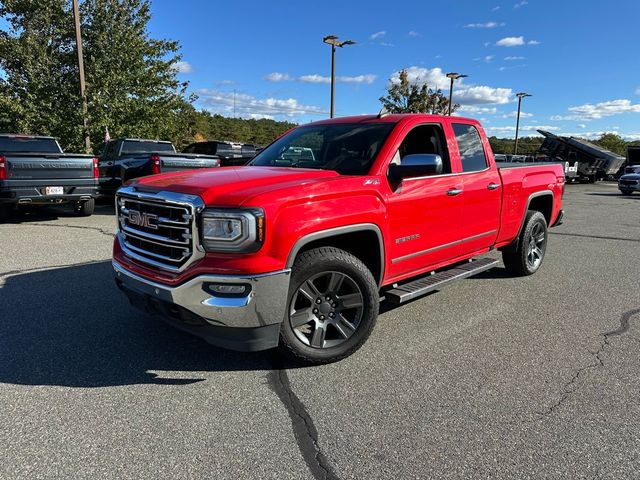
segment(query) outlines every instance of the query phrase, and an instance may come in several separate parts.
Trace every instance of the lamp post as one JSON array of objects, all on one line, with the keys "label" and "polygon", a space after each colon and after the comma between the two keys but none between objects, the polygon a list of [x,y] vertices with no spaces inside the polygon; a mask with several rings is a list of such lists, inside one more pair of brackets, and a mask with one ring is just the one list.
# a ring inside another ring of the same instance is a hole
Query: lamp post
[{"label": "lamp post", "polygon": [[74,18],[78,61],[80,92],[82,105],[83,127],[83,133],[86,153],[91,153],[91,146],[88,125],[88,118],[87,99],[85,89],[85,82],[83,58],[81,33],[78,0],[73,0],[73,14]]},{"label": "lamp post", "polygon": [[449,96],[448,115],[450,116],[452,112],[452,102],[453,92],[454,80],[462,78],[468,77],[468,75],[456,73],[457,72],[451,72],[446,74],[446,77],[450,78],[450,92]]},{"label": "lamp post", "polygon": [[336,47],[342,47],[346,45],[351,45],[356,43],[352,40],[340,41],[337,36],[334,35],[324,36],[323,41],[325,43],[331,45],[331,87],[330,110],[330,118],[334,118],[334,105],[335,83],[335,57]]},{"label": "lamp post", "polygon": [[514,154],[515,155],[517,154],[518,144],[519,121],[520,119],[521,107],[522,99],[525,97],[529,97],[533,95],[524,92],[520,92],[515,95],[518,97],[518,102],[517,117],[515,137]]}]

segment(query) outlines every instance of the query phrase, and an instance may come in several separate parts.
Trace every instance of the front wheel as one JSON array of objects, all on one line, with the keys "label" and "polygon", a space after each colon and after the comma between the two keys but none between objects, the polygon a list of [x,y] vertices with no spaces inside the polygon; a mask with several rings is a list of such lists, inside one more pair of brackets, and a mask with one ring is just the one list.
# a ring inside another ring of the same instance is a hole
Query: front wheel
[{"label": "front wheel", "polygon": [[526,276],[535,273],[540,267],[543,261],[546,251],[548,233],[546,220],[542,212],[529,210],[526,214],[524,225],[521,232],[514,242],[502,250],[503,262],[507,270],[512,274],[518,276]]},{"label": "front wheel", "polygon": [[95,207],[95,199],[91,199],[86,201],[76,202],[73,204],[74,212],[77,216],[90,216],[94,213]]},{"label": "front wheel", "polygon": [[294,263],[287,303],[287,310],[281,330],[282,347],[296,359],[309,364],[319,364],[333,362],[351,355],[366,341],[374,326],[378,315],[379,299],[377,284],[368,268],[356,257],[345,251],[331,247],[322,247],[302,253]]}]

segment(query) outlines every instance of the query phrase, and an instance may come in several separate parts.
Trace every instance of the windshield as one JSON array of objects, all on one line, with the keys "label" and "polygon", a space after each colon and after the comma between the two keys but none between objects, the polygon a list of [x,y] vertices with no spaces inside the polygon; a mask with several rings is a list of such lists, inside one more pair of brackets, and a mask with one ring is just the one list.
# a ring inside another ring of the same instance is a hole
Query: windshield
[{"label": "windshield", "polygon": [[292,167],[333,170],[344,175],[364,175],[368,173],[380,149],[395,125],[394,123],[373,123],[369,124],[336,124],[318,125],[298,128],[281,138],[259,153],[249,165],[258,166]]},{"label": "windshield", "polygon": [[123,145],[121,154],[123,155],[139,153],[166,152],[174,153],[175,149],[171,143],[147,141],[135,141],[125,140]]},{"label": "windshield", "polygon": [[47,153],[58,154],[62,152],[55,139],[51,138],[14,137],[0,137],[0,152],[23,153]]}]

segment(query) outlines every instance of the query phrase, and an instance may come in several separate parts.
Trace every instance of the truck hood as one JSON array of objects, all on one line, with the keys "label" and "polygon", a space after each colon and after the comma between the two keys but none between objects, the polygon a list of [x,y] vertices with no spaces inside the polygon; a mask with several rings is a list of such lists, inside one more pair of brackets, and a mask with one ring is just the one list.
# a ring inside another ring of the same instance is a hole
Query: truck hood
[{"label": "truck hood", "polygon": [[303,196],[303,192],[309,186],[340,177],[339,173],[329,170],[271,167],[243,166],[206,169],[195,171],[186,171],[150,176],[139,179],[134,185],[142,191],[154,192],[164,190],[201,196],[206,205],[220,205],[239,206],[250,199],[260,195],[278,190],[287,190],[288,196],[297,191]]}]

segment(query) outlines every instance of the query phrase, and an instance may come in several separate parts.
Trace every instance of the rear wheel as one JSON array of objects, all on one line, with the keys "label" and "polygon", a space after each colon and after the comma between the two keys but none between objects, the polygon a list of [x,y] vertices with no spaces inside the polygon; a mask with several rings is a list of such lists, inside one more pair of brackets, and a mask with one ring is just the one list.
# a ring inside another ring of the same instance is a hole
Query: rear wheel
[{"label": "rear wheel", "polygon": [[540,267],[543,261],[546,251],[548,233],[546,220],[542,212],[529,210],[526,215],[524,226],[521,232],[514,242],[502,250],[503,262],[507,270],[512,274],[518,276],[526,276],[535,273]]},{"label": "rear wheel", "polygon": [[75,214],[78,216],[90,216],[94,213],[95,207],[95,199],[92,199],[80,202],[74,202],[73,206]]},{"label": "rear wheel", "polygon": [[620,190],[623,196],[624,195],[631,195],[632,193],[632,191],[630,190]]},{"label": "rear wheel", "polygon": [[292,356],[305,363],[316,364],[327,363],[339,360],[352,354],[365,342],[374,327],[378,312],[379,304],[378,287],[370,271],[359,259],[345,251],[331,247],[322,247],[302,253],[296,260],[293,267],[286,313],[281,332],[282,347]]},{"label": "rear wheel", "polygon": [[11,210],[9,205],[1,203],[0,204],[0,221],[4,221],[9,219]]}]

